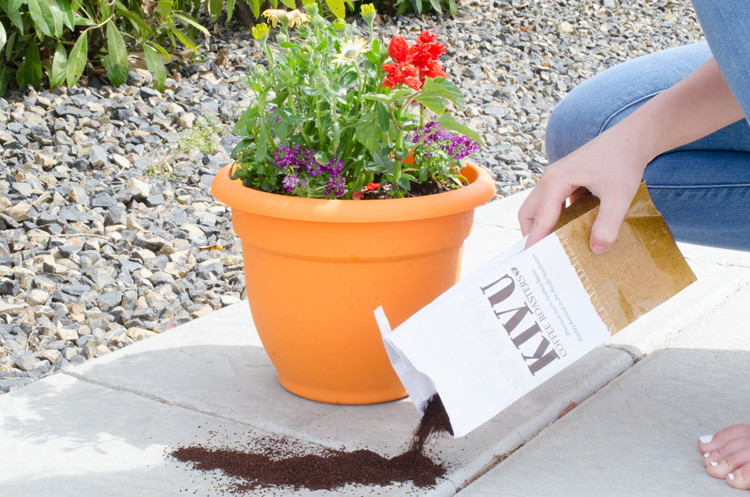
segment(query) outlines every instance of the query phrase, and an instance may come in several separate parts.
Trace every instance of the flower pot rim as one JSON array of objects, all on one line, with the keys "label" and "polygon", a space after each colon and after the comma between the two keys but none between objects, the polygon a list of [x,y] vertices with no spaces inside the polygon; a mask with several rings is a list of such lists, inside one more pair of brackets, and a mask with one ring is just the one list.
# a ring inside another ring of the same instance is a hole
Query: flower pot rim
[{"label": "flower pot rim", "polygon": [[493,198],[496,193],[496,187],[489,174],[473,162],[466,160],[466,167],[462,169],[462,173],[471,183],[459,189],[437,194],[408,198],[367,200],[315,199],[288,196],[270,193],[245,187],[240,180],[232,180],[230,176],[231,164],[223,167],[216,175],[212,183],[211,193],[218,200],[234,209],[255,214],[295,220],[325,222],[386,222],[441,217],[476,208]]}]

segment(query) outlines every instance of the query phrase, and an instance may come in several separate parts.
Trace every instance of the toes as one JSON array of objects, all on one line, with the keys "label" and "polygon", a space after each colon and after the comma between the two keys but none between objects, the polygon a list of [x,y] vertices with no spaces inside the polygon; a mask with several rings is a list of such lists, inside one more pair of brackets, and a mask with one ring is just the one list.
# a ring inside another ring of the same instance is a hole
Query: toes
[{"label": "toes", "polygon": [[728,474],[726,479],[728,484],[733,487],[737,489],[746,490],[750,489],[750,463],[736,469],[732,472]]},{"label": "toes", "polygon": [[750,424],[738,424],[725,428],[713,435],[706,435],[699,437],[698,450],[703,454],[713,451],[724,445],[729,441],[733,439],[742,438],[750,439]]},{"label": "toes", "polygon": [[[727,478],[729,483],[729,481],[737,481],[741,475],[744,482],[745,475],[750,477],[750,445],[747,444],[747,440],[742,440],[738,441],[733,441],[724,448],[720,449],[723,453],[718,460],[710,460],[706,467],[709,475],[716,478],[723,479]],[[743,482],[738,482],[738,486],[744,484]],[[728,478],[731,473],[733,478]],[[745,442],[743,445],[737,442]]]}]

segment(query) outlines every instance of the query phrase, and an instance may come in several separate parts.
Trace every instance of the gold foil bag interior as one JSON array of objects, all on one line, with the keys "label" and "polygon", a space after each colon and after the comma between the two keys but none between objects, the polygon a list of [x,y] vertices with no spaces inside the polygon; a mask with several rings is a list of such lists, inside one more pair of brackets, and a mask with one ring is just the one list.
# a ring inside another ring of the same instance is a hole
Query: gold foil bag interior
[{"label": "gold foil bag interior", "polygon": [[605,254],[597,255],[590,250],[589,241],[593,223],[599,211],[599,200],[593,196],[584,196],[563,211],[555,232],[589,295],[595,308],[611,333],[616,333],[639,317],[662,303],[695,281],[695,276],[676,244],[669,228],[651,200],[643,181],[624,219],[617,241]]}]

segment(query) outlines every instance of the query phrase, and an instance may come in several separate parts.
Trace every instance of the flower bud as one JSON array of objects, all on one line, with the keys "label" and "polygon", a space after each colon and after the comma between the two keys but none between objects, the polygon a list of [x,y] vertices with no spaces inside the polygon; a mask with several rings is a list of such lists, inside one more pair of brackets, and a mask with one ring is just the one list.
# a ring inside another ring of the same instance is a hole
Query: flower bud
[{"label": "flower bud", "polygon": [[334,28],[335,29],[340,32],[345,30],[347,25],[347,24],[343,19],[337,18],[332,24]]},{"label": "flower bud", "polygon": [[262,43],[266,41],[269,35],[269,26],[265,23],[261,23],[255,25],[252,29],[252,34],[255,39]]},{"label": "flower bud", "polygon": [[369,25],[373,22],[376,16],[376,10],[374,4],[361,4],[361,14],[363,18]]}]

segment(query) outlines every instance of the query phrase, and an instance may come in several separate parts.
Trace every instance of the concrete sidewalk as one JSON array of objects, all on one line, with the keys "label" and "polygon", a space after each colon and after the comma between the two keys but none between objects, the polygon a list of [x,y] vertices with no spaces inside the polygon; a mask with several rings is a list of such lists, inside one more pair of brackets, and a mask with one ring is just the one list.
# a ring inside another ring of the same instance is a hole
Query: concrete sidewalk
[{"label": "concrete sidewalk", "polygon": [[[516,497],[649,495],[672,496],[738,495],[736,491],[704,475],[695,446],[695,439],[734,422],[750,421],[747,410],[750,387],[745,380],[750,374],[750,254],[682,245],[683,251],[698,277],[698,282],[644,317],[463,439],[439,438],[430,450],[449,467],[448,477],[429,491],[404,485],[373,489],[351,486],[331,492],[264,491],[263,495],[335,495],[512,496]],[[174,447],[210,441],[242,447],[243,443],[268,433],[292,436],[309,445],[346,449],[367,448],[391,457],[403,451],[419,419],[409,400],[370,406],[330,406],[299,398],[283,390],[254,330],[245,301],[0,397],[0,493],[3,497],[54,496],[114,496],[221,495],[221,475],[196,472],[164,455]],[[468,272],[521,237],[514,217],[523,194],[488,204],[477,211],[474,230],[464,249],[464,270]],[[573,401],[581,405],[558,420],[560,412]]]}]

